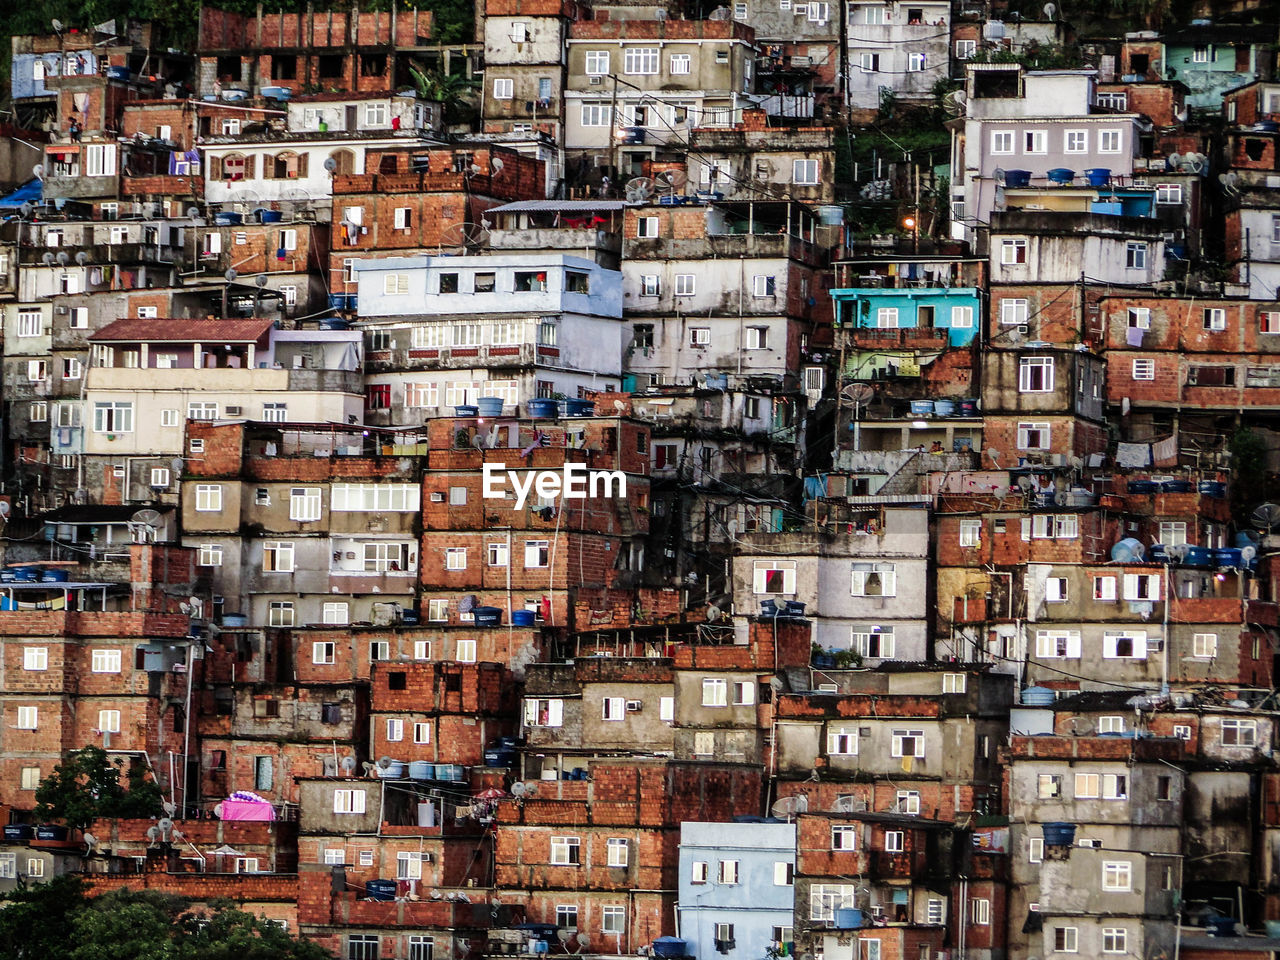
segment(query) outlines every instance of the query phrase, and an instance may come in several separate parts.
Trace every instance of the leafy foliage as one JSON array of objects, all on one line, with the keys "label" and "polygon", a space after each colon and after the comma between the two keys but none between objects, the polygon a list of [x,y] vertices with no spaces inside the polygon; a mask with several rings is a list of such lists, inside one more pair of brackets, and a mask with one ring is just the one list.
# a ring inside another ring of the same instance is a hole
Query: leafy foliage
[{"label": "leafy foliage", "polygon": [[330,960],[331,954],[313,942],[296,939],[277,925],[220,901],[198,915],[190,913],[181,899],[152,891],[134,892],[124,889],[91,900],[79,878],[64,877],[36,887],[17,890],[0,900],[0,955],[11,960]]},{"label": "leafy foliage", "polygon": [[147,818],[159,816],[162,811],[162,797],[159,787],[148,775],[143,765],[135,760],[126,771],[126,783],[120,782],[125,760],[117,756],[113,761],[101,747],[89,746],[72,753],[40,782],[35,795],[37,802],[35,813],[36,819],[61,821],[69,827],[82,829],[98,818]]}]

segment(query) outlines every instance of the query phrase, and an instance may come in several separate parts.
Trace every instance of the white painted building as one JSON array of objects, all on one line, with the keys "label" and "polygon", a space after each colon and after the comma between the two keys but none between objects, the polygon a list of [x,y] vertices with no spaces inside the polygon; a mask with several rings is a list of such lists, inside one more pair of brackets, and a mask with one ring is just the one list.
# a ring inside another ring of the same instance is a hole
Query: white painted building
[{"label": "white painted building", "polygon": [[888,3],[854,1],[848,7],[849,100],[854,109],[877,110],[885,93],[904,100],[922,100],[931,96],[934,84],[949,76],[951,4],[935,0],[894,0]]}]

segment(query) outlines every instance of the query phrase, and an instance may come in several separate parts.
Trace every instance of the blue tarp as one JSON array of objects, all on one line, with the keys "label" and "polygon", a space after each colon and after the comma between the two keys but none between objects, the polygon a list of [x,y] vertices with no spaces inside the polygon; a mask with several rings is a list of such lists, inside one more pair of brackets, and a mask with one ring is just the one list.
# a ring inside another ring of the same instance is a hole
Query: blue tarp
[{"label": "blue tarp", "polygon": [[26,203],[39,204],[42,200],[42,189],[43,185],[41,179],[33,179],[10,194],[0,199],[0,211],[9,211],[16,210]]}]

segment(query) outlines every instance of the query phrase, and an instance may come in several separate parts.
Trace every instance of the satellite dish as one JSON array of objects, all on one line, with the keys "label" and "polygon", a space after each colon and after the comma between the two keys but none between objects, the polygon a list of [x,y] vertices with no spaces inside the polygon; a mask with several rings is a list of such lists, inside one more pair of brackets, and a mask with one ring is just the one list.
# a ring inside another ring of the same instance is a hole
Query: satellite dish
[{"label": "satellite dish", "polygon": [[200,211],[198,207],[193,206],[186,209],[185,213],[188,218],[195,219],[200,217]]},{"label": "satellite dish", "polygon": [[482,168],[473,162],[468,168],[468,174],[472,176],[478,175],[482,173]]},{"label": "satellite dish", "polygon": [[158,525],[162,521],[162,516],[157,510],[146,508],[137,511],[130,517],[130,522],[153,527]]},{"label": "satellite dish", "polygon": [[707,608],[707,618],[708,622],[715,622],[719,620],[723,614],[723,611],[717,606],[713,604],[709,604]]},{"label": "satellite dish", "polygon": [[993,172],[993,179],[999,184],[1003,185],[1005,182],[1006,173],[1003,168],[997,167]]},{"label": "satellite dish", "polygon": [[1242,561],[1247,564],[1253,560],[1257,555],[1257,548],[1251,545],[1241,548],[1240,552]]},{"label": "satellite dish", "polygon": [[773,803],[770,809],[772,815],[776,817],[788,817],[800,813],[808,812],[808,797],[805,793],[781,798]]},{"label": "satellite dish", "polygon": [[458,601],[458,609],[460,614],[465,614],[473,611],[478,601],[475,595],[468,594],[460,597]]},{"label": "satellite dish", "polygon": [[1054,503],[1058,506],[1067,506],[1070,502],[1070,495],[1065,491],[1058,491],[1054,497]]},{"label": "satellite dish", "polygon": [[1029,493],[1033,489],[1034,485],[1029,477],[1024,476],[1017,479],[1017,486],[1025,493]]},{"label": "satellite dish", "polygon": [[189,603],[184,601],[179,603],[179,608],[181,613],[185,615],[190,615],[192,609]]},{"label": "satellite dish", "polygon": [[626,404],[622,400],[614,399],[613,404],[616,413],[625,413],[627,408]]},{"label": "satellite dish", "polygon": [[89,258],[88,253],[82,250],[75,254],[75,260],[78,265],[83,266],[88,262]]},{"label": "satellite dish", "polygon": [[366,776],[372,775],[372,773],[376,768],[376,764],[365,760],[361,765]]},{"label": "satellite dish", "polygon": [[30,215],[35,208],[30,202],[24,202],[19,208],[20,215],[24,218]]},{"label": "satellite dish", "polygon": [[1167,156],[1166,161],[1167,166],[1174,168],[1176,168],[1180,166],[1182,162],[1182,156],[1176,152],[1172,152]]},{"label": "satellite dish", "polygon": [[1057,11],[1055,4],[1051,3],[1046,3],[1042,8],[1045,19],[1052,22],[1055,19]]},{"label": "satellite dish", "polygon": [[185,834],[181,830],[176,827],[174,827],[172,831],[172,838],[175,840],[185,840]]},{"label": "satellite dish", "polygon": [[71,262],[71,255],[65,251],[60,251],[56,258],[59,265],[65,266]]},{"label": "satellite dish", "polygon": [[230,268],[224,273],[224,277],[227,282],[234,282],[238,276],[238,272],[234,268]]},{"label": "satellite dish", "polygon": [[45,169],[43,164],[37,164],[33,166],[32,171],[33,176],[38,179],[43,179],[44,175]]},{"label": "satellite dish", "polygon": [[1280,505],[1268,502],[1260,505],[1253,512],[1251,522],[1255,528],[1269,532],[1274,531],[1280,524]]},{"label": "satellite dish", "polygon": [[455,223],[445,227],[441,234],[439,242],[439,247],[448,247],[465,246],[470,247],[481,246],[489,240],[489,231],[480,224],[465,222]]},{"label": "satellite dish", "polygon": [[998,465],[998,460],[1000,452],[997,448],[989,448],[986,452],[989,459]]},{"label": "satellite dish", "polygon": [[353,772],[357,765],[356,759],[353,755],[342,756],[340,763],[340,767],[345,773],[349,774]]},{"label": "satellite dish", "polygon": [[337,170],[338,164],[337,160],[334,157],[330,156],[322,163],[325,170],[331,173]]},{"label": "satellite dish", "polygon": [[1111,547],[1110,556],[1112,561],[1123,563],[1130,563],[1140,561],[1145,554],[1145,548],[1142,543],[1134,538],[1124,538]]},{"label": "satellite dish", "polygon": [[523,781],[516,781],[510,786],[510,791],[514,797],[523,797],[527,795],[529,789],[527,784]]},{"label": "satellite dish", "polygon": [[490,164],[491,170],[496,173],[504,168],[505,164],[503,160],[499,157],[491,157]]},{"label": "satellite dish", "polygon": [[255,276],[254,281],[259,288],[265,287],[268,281],[268,275],[259,273]]},{"label": "satellite dish", "polygon": [[841,396],[852,404],[856,409],[860,409],[868,404],[875,397],[875,389],[868,383],[853,383],[848,385],[841,390]]},{"label": "satellite dish", "polygon": [[157,826],[153,825],[148,827],[145,834],[148,840],[150,840],[153,844],[158,841],[161,835],[160,829]]},{"label": "satellite dish", "polygon": [[566,943],[573,936],[573,932],[570,928],[562,927],[557,929],[556,934],[561,943]]},{"label": "satellite dish", "polygon": [[377,762],[378,769],[386,771],[394,762],[392,758],[388,756],[382,756]]},{"label": "satellite dish", "polygon": [[590,945],[590,939],[585,933],[579,932],[576,937],[577,944],[580,952]]},{"label": "satellite dish", "polygon": [[1165,554],[1173,560],[1180,562],[1185,561],[1189,555],[1191,548],[1189,544],[1176,544],[1170,545],[1165,548]]},{"label": "satellite dish", "polygon": [[55,255],[51,252],[47,252],[42,255],[42,263],[46,266],[52,266],[55,262]]},{"label": "satellite dish", "polygon": [[0,501],[0,519],[7,519],[11,511],[11,504],[7,501]]},{"label": "satellite dish", "polygon": [[654,193],[654,181],[648,177],[635,177],[625,185],[625,198],[628,203],[643,203]]},{"label": "satellite dish", "polygon": [[89,851],[92,851],[98,843],[98,838],[90,832],[84,832],[83,837]]},{"label": "satellite dish", "polygon": [[1069,462],[1072,468],[1077,471],[1084,470],[1085,462],[1083,458],[1079,456],[1074,455],[1070,457]]}]

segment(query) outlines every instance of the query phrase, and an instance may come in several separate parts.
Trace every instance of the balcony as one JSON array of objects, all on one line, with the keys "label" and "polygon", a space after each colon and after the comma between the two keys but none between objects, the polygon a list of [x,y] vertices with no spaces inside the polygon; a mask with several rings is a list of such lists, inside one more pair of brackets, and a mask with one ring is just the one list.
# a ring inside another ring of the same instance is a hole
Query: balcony
[{"label": "balcony", "polygon": [[467,369],[481,366],[494,369],[530,366],[540,363],[557,366],[558,354],[548,352],[556,348],[546,348],[530,343],[506,345],[482,345],[463,347],[411,347],[404,349],[370,352],[366,359],[367,369],[372,372],[421,369]]},{"label": "balcony", "polygon": [[835,330],[835,344],[837,348],[852,349],[939,349],[948,345],[950,334],[949,329],[928,327],[898,328],[881,328],[843,327]]},{"label": "balcony", "polygon": [[626,242],[626,257],[637,259],[703,259],[709,254],[715,258],[790,259],[807,263],[816,263],[816,249],[813,244],[798,237],[775,232],[749,232],[744,222],[738,230],[730,223],[730,231],[685,239],[660,238],[656,239],[631,239]]},{"label": "balcony", "polygon": [[621,234],[600,229],[585,227],[547,228],[496,229],[489,232],[489,246],[491,250],[558,250],[579,252],[589,250],[619,254],[622,248]]},{"label": "balcony", "polygon": [[23,245],[20,249],[20,262],[25,266],[43,266],[45,254],[54,254],[56,266],[58,253],[66,253],[71,260],[71,265],[79,265],[75,258],[82,252],[87,258],[85,266],[109,264],[157,264],[172,265],[175,257],[181,255],[181,247],[162,247],[156,243],[127,242],[112,244],[87,244],[83,245],[67,244],[57,247],[44,247]]}]

